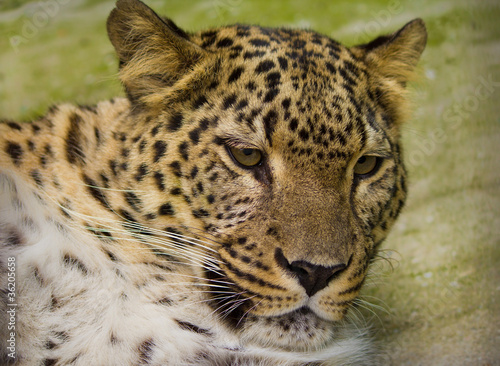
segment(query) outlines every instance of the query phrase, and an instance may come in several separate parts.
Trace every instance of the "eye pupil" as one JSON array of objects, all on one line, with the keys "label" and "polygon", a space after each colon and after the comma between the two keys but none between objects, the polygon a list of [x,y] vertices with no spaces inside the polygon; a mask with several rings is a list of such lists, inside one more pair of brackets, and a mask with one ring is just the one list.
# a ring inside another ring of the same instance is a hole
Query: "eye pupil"
[{"label": "eye pupil", "polygon": [[255,150],[253,149],[243,149],[241,150],[244,155],[249,156],[253,154]]}]

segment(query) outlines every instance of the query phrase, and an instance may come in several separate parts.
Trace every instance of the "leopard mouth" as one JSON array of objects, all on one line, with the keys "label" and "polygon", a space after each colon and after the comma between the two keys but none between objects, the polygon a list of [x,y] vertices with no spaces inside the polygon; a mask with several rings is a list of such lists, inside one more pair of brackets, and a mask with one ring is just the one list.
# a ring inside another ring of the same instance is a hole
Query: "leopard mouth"
[{"label": "leopard mouth", "polygon": [[207,285],[210,289],[209,294],[211,307],[224,319],[230,322],[236,327],[241,327],[247,320],[259,318],[268,319],[268,321],[277,321],[295,318],[297,316],[314,318],[327,322],[335,322],[323,315],[317,310],[311,297],[306,296],[304,299],[297,301],[288,306],[283,306],[280,311],[270,315],[256,314],[251,311],[258,306],[259,301],[254,301],[254,298],[263,297],[263,295],[258,294],[240,286],[233,281],[221,270],[206,269],[205,276],[207,280]]},{"label": "leopard mouth", "polygon": [[[221,271],[206,270],[206,276],[210,291],[210,305],[231,330],[247,334],[249,341],[262,346],[273,346],[284,349],[288,349],[290,345],[294,345],[294,351],[320,347],[333,339],[338,322],[327,320],[311,307],[307,299],[304,303],[290,308],[281,314],[268,316],[255,314],[250,311],[257,304],[251,300],[252,294],[235,284]],[[262,338],[263,331],[266,336]],[[253,337],[256,333],[259,337]]]},{"label": "leopard mouth", "polygon": [[266,317],[267,319],[271,319],[275,321],[282,322],[294,322],[301,318],[304,319],[314,320],[318,320],[323,322],[334,323],[334,322],[324,319],[315,312],[312,308],[307,305],[305,305],[290,311],[286,313],[279,315],[270,317]]}]

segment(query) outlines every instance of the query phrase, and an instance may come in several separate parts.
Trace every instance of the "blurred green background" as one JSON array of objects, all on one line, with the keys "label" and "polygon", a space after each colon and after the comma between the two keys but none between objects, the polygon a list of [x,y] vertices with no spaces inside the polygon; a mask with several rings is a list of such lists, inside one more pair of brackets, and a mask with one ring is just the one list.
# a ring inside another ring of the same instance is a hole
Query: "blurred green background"
[{"label": "blurred green background", "polygon": [[[379,34],[394,31],[415,17],[422,17],[428,26],[429,42],[419,67],[420,79],[410,86],[414,110],[413,117],[403,128],[407,163],[411,178],[409,201],[402,217],[384,245],[381,256],[386,259],[377,261],[363,294],[360,310],[372,325],[381,346],[386,347],[394,365],[500,365],[500,166],[498,156],[500,137],[500,4],[497,0],[457,1],[431,0],[321,1],[207,0],[201,1],[151,0],[145,2],[160,14],[170,17],[180,26],[189,31],[235,22],[314,29],[349,45],[367,41]],[[117,63],[106,34],[105,21],[115,2],[91,0],[44,0],[40,1],[0,0],[0,116],[21,120],[28,120],[42,114],[49,105],[63,101],[87,104],[122,94],[116,75]]]}]

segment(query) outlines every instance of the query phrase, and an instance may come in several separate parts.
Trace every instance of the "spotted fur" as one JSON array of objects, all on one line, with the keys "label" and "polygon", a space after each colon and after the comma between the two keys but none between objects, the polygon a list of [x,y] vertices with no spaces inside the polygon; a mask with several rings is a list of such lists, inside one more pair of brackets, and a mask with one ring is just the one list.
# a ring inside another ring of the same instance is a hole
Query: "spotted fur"
[{"label": "spotted fur", "polygon": [[[362,329],[346,320],[366,277],[369,265],[405,202],[406,187],[400,142],[400,126],[407,110],[403,91],[425,46],[426,34],[422,20],[414,20],[397,32],[352,49],[313,31],[240,25],[222,27],[189,34],[136,0],[120,0],[107,20],[108,32],[120,62],[120,76],[127,96],[90,106],[58,105],[32,124],[3,121],[0,125],[0,284],[2,291],[2,312],[8,308],[6,271],[8,258],[16,257],[16,360],[19,365],[316,365],[377,364],[376,352]],[[246,167],[233,152],[259,155],[258,163]],[[0,337],[7,340],[7,324],[1,318]],[[3,347],[0,354],[2,362],[12,361]],[[361,168],[368,158],[374,165],[365,172]]]}]

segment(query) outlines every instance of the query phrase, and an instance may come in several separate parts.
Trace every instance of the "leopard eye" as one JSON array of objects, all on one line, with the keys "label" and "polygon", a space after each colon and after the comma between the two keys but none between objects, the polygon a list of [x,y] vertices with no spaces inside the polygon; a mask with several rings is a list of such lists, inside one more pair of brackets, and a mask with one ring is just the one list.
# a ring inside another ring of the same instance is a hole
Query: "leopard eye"
[{"label": "leopard eye", "polygon": [[228,147],[231,154],[235,161],[245,167],[252,167],[256,166],[260,164],[262,160],[262,155],[261,151],[257,149],[245,148],[242,149],[234,147]]},{"label": "leopard eye", "polygon": [[379,166],[382,159],[376,156],[365,155],[359,158],[354,168],[354,174],[358,176],[364,177],[375,173]]}]

